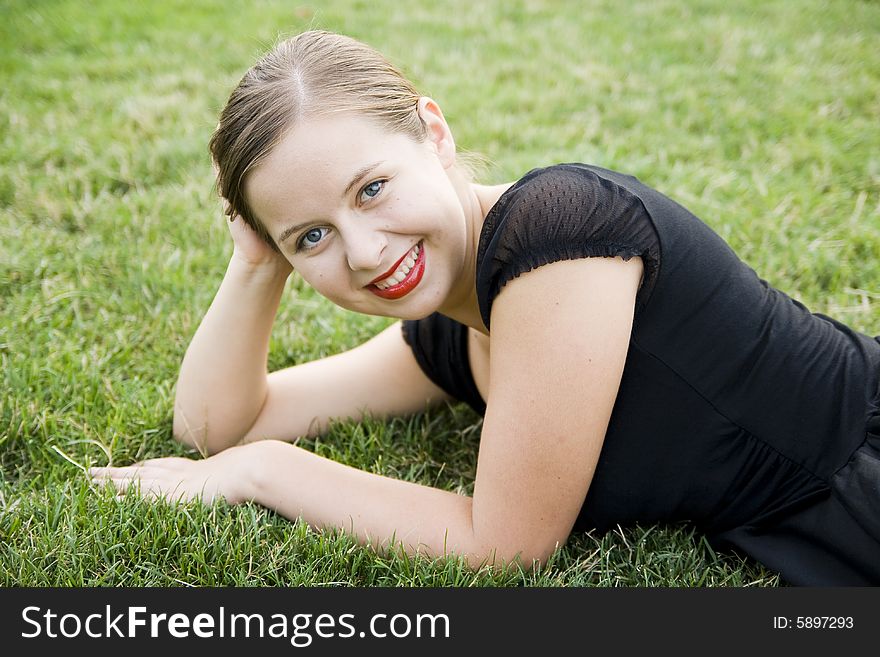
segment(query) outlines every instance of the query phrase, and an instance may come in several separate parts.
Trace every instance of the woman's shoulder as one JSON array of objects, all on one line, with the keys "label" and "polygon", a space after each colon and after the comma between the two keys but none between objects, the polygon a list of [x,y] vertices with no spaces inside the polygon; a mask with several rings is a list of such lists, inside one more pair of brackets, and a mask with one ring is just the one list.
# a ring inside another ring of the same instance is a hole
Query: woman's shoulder
[{"label": "woman's shoulder", "polygon": [[546,248],[556,252],[578,246],[576,250],[568,254],[568,258],[589,255],[606,255],[592,250],[588,253],[579,253],[594,237],[603,244],[617,239],[605,233],[608,228],[619,227],[628,218],[637,213],[644,213],[644,205],[639,198],[611,177],[625,178],[635,181],[633,177],[581,163],[562,163],[530,170],[506,190],[488,212],[481,231],[477,257],[478,265],[487,257],[494,258],[499,250],[503,252],[519,252],[523,256],[535,255]]},{"label": "woman's shoulder", "polygon": [[521,176],[509,190],[514,192],[527,187],[560,181],[584,186],[588,188],[592,186],[608,186],[608,183],[640,183],[639,179],[630,174],[582,162],[563,162],[533,168]]},{"label": "woman's shoulder", "polygon": [[491,237],[515,234],[533,239],[552,235],[559,239],[585,237],[584,231],[599,230],[623,217],[630,217],[637,213],[646,214],[645,205],[639,191],[640,184],[636,177],[582,163],[563,163],[531,169],[505,191],[491,209],[486,217],[481,236]]},{"label": "woman's shoulder", "polygon": [[483,320],[487,326],[492,300],[510,280],[524,273],[553,262],[594,257],[621,257],[627,260],[636,256],[643,257],[650,279],[659,262],[658,239],[641,199],[613,180],[610,171],[578,163],[565,163],[531,170],[506,191],[488,214],[482,229],[477,254],[477,291]]}]

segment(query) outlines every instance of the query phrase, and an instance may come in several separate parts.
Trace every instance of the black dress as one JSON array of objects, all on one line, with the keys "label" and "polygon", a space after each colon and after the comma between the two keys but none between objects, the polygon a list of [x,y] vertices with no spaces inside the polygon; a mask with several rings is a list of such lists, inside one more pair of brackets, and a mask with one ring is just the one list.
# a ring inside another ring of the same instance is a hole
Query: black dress
[{"label": "black dress", "polygon": [[[582,164],[565,164],[531,171],[504,193],[486,217],[478,245],[476,287],[482,319],[491,332],[490,311],[494,297],[510,279],[552,261],[597,256],[642,257],[644,269],[624,372],[595,474],[574,528],[604,531],[619,525],[691,520],[718,549],[732,548],[747,553],[794,585],[880,585],[880,339],[865,336],[824,315],[814,314],[758,277],[709,227],[681,206],[629,176]],[[425,373],[444,390],[483,414],[486,408],[473,380],[468,359],[466,327],[436,312],[423,320],[403,322],[404,335]]]}]

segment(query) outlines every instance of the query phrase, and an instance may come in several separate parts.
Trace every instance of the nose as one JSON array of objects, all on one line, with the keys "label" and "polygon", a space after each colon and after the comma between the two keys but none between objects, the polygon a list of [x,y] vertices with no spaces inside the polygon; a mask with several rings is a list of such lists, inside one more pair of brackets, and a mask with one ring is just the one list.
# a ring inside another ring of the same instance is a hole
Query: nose
[{"label": "nose", "polygon": [[360,270],[377,271],[382,264],[382,259],[387,242],[382,233],[374,230],[361,230],[350,234],[346,242],[346,258],[349,269],[353,272]]}]

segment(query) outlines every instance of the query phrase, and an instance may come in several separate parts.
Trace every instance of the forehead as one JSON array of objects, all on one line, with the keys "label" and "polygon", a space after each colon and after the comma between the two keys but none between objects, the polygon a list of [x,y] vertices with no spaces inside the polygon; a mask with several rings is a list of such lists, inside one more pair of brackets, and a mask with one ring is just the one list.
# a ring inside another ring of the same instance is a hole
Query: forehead
[{"label": "forehead", "polygon": [[298,122],[248,175],[245,185],[245,192],[251,206],[259,218],[269,225],[290,219],[292,213],[303,214],[320,211],[328,201],[339,199],[354,173],[368,164],[380,161],[398,160],[418,145],[406,136],[390,132],[365,119],[350,115],[337,115],[308,119]]}]

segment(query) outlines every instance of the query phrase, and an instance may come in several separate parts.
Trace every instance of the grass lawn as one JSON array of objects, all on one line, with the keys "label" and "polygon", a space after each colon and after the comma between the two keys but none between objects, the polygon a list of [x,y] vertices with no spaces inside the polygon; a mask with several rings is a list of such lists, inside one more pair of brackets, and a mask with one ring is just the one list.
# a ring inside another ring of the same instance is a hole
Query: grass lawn
[{"label": "grass lawn", "polygon": [[[718,231],[762,277],[809,306],[874,336],[880,327],[880,3],[864,1],[612,1],[514,0],[427,2],[333,0],[300,6],[286,1],[228,2],[0,2],[0,400],[0,586],[280,585],[433,586],[776,586],[778,578],[755,563],[715,552],[688,526],[640,527],[572,538],[539,572],[474,573],[456,563],[375,554],[342,534],[318,533],[255,506],[149,504],[91,489],[81,468],[187,452],[171,440],[173,388],[182,355],[222,277],[232,248],[214,191],[206,143],[233,84],[277,36],[315,27],[344,32],[378,47],[443,107],[460,145],[491,160],[483,182],[514,180],[532,167],[581,160],[630,173],[683,203]],[[472,492],[481,419],[462,405],[385,423],[340,423],[324,439],[299,443],[315,452],[367,470],[461,492]],[[356,316],[320,299],[296,275],[289,282],[272,337],[271,370],[350,348],[389,324],[388,318]]]}]

